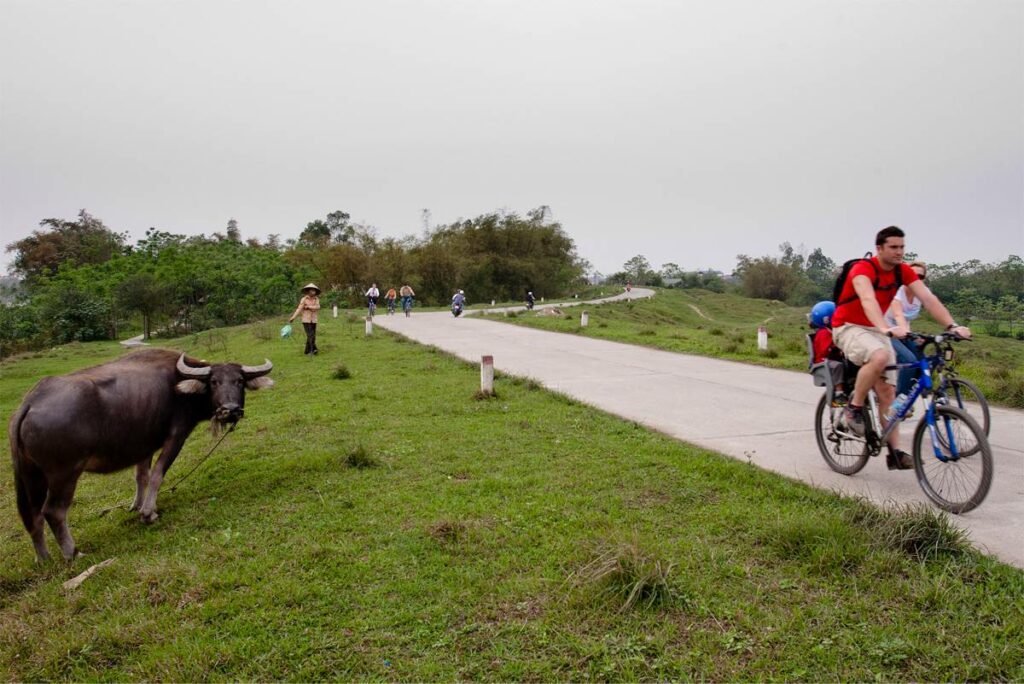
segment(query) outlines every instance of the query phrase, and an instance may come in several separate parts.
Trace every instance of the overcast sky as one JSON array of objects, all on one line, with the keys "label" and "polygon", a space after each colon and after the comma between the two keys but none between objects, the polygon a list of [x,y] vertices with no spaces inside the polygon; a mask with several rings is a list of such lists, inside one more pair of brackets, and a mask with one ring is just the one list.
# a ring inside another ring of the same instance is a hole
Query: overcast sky
[{"label": "overcast sky", "polygon": [[296,237],[308,222],[339,208],[388,237],[422,233],[424,207],[437,225],[505,208],[521,213],[546,204],[596,270],[612,273],[640,253],[656,267],[671,261],[688,268],[734,268],[736,254],[775,255],[781,242],[818,247],[838,262],[872,249],[874,232],[893,223],[908,231],[908,248],[935,263],[1024,255],[1024,1],[679,0],[674,2],[577,0],[280,1],[0,0],[0,241],[4,245],[26,236],[46,217],[74,218],[82,207],[135,242],[150,226],[187,235],[223,231],[229,218],[237,218],[243,237]]}]

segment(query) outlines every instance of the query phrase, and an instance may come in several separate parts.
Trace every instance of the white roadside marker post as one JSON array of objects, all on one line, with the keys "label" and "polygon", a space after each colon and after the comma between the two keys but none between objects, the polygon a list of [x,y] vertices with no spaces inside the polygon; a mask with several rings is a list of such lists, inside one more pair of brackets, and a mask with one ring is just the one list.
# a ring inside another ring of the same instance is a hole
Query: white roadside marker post
[{"label": "white roadside marker post", "polygon": [[765,352],[768,348],[768,337],[767,330],[765,326],[758,326],[758,349]]},{"label": "white roadside marker post", "polygon": [[334,304],[332,308],[333,308],[333,318],[337,318],[338,316],[338,309],[337,304]]},{"label": "white roadside marker post", "polygon": [[365,320],[365,335],[368,336],[372,335],[373,327],[372,318],[368,315]]},{"label": "white roadside marker post", "polygon": [[489,395],[493,394],[494,367],[493,362],[493,356],[489,355],[482,356],[480,371],[481,385],[481,393]]},{"label": "white roadside marker post", "polygon": [[580,326],[584,328],[588,326],[589,319],[588,312],[584,310],[581,315]]}]

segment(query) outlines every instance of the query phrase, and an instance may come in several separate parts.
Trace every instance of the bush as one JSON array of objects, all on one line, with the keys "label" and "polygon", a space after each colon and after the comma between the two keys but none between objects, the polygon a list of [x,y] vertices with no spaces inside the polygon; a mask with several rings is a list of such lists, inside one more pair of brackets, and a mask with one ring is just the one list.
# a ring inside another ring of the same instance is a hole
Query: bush
[{"label": "bush", "polygon": [[344,463],[349,467],[361,469],[376,467],[379,465],[378,460],[369,453],[364,446],[360,444],[351,451],[347,456]]}]

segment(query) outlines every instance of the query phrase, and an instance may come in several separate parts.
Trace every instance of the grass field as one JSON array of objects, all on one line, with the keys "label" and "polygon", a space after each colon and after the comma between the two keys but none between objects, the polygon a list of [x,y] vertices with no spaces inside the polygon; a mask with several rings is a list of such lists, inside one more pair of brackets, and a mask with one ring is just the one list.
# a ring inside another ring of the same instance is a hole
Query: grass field
[{"label": "grass field", "polygon": [[[320,357],[303,357],[301,339],[279,340],[276,322],[207,333],[166,343],[196,356],[254,364],[271,357],[276,387],[248,395],[246,418],[202,467],[173,494],[167,490],[213,443],[207,431],[198,428],[167,478],[157,523],[147,527],[123,508],[101,517],[100,510],[131,498],[132,472],[83,476],[69,521],[84,558],[38,566],[15,509],[9,464],[0,470],[0,677],[6,680],[734,680],[1020,680],[1024,675],[1024,573],[972,552],[939,514],[925,507],[884,512],[680,443],[513,378],[498,377],[494,399],[477,400],[478,369],[386,333],[364,338],[362,326],[343,317],[320,325]],[[112,343],[64,347],[0,364],[0,409],[6,419],[38,378],[79,368],[122,354]],[[63,582],[108,557],[117,560],[68,593]]]},{"label": "grass field", "polygon": [[[589,326],[580,328],[580,310],[576,307],[565,309],[562,316],[545,315],[542,311],[491,316],[497,319],[537,328],[654,347],[665,350],[717,357],[800,371],[807,370],[806,334],[809,330],[806,317],[809,307],[791,307],[776,301],[752,299],[732,294],[721,294],[700,290],[658,289],[655,297],[587,306]],[[993,337],[975,328],[975,341],[957,344],[958,370],[962,376],[978,385],[991,403],[1024,409],[1024,342],[1015,339]],[[770,337],[767,353],[757,349],[757,327],[764,324]],[[938,333],[942,328],[929,320],[919,320],[913,325],[916,331]]]}]

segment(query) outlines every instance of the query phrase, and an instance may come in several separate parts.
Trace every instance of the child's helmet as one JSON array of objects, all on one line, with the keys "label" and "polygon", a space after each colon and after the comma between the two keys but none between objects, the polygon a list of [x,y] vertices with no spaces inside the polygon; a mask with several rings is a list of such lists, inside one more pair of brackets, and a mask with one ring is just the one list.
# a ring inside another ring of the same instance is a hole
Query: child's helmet
[{"label": "child's helmet", "polygon": [[830,327],[833,315],[835,311],[836,307],[835,303],[829,300],[825,300],[817,303],[812,307],[809,320],[812,326],[817,328]]}]

